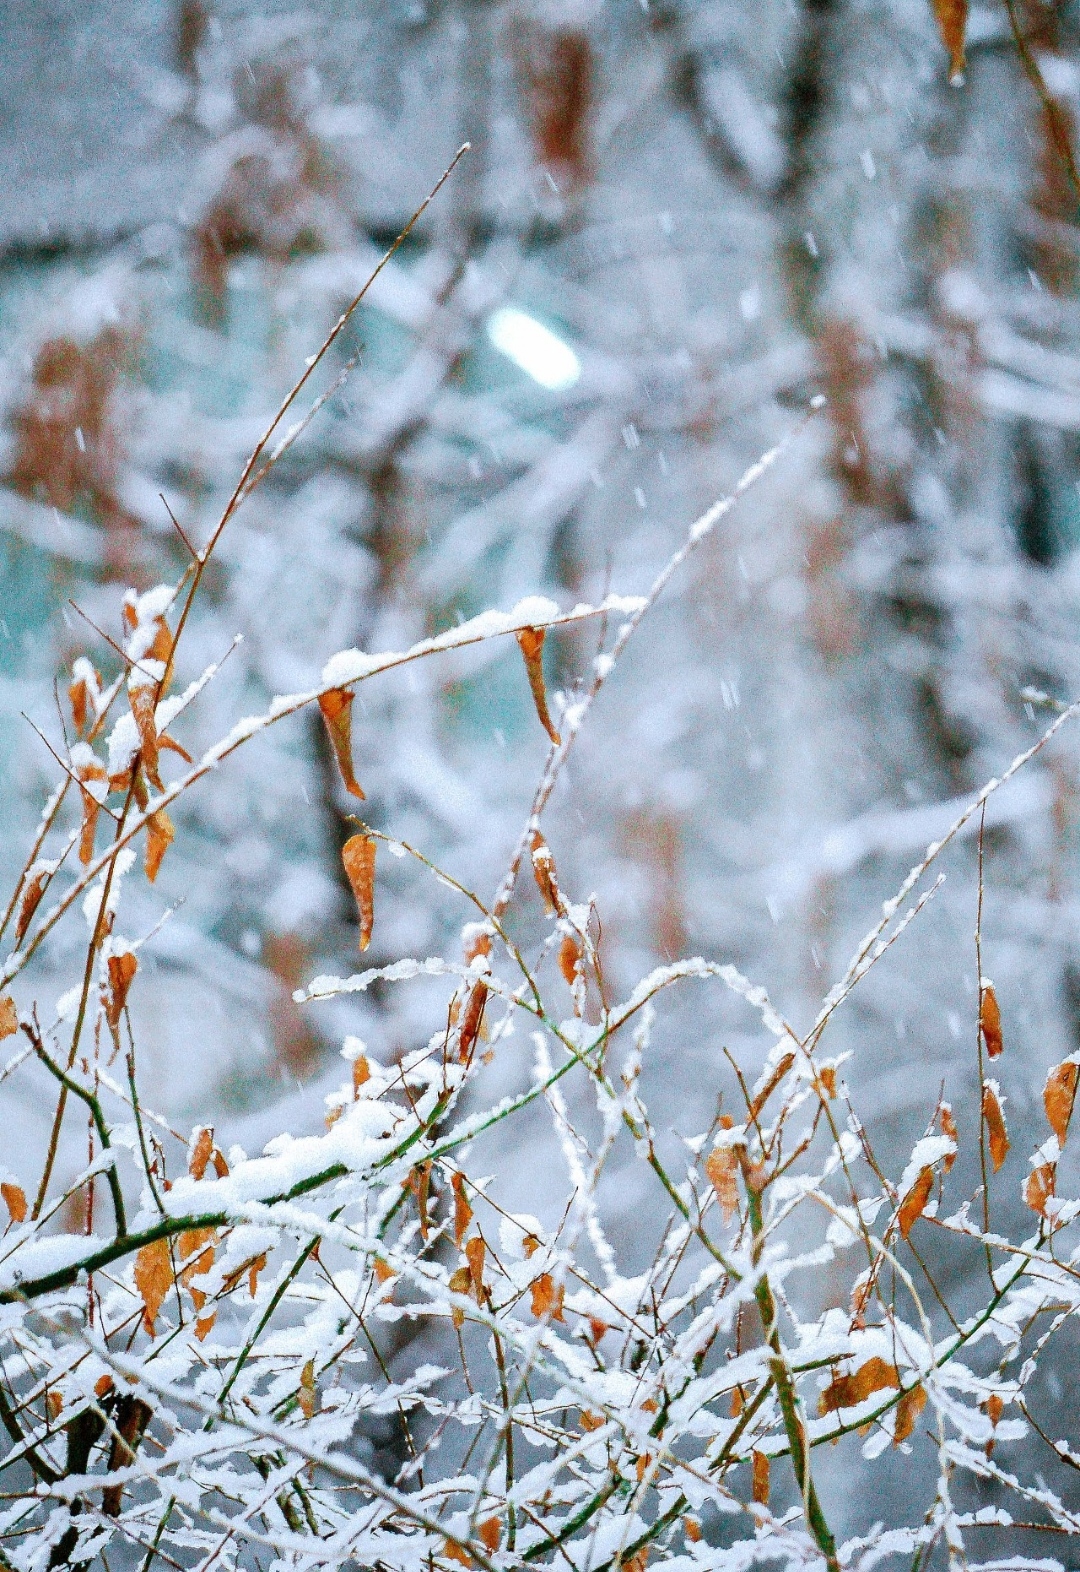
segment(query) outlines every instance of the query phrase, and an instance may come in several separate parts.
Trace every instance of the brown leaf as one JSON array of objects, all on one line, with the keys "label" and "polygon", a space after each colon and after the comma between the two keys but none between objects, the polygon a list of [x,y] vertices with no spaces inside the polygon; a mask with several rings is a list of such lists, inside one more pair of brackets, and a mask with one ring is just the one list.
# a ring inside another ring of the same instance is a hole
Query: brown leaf
[{"label": "brown leaf", "polygon": [[[215,1230],[209,1227],[200,1227],[181,1232],[178,1241],[178,1254],[185,1264],[180,1271],[179,1278],[183,1285],[190,1288],[194,1278],[206,1274],[214,1264],[216,1235]],[[202,1308],[198,1303],[196,1308]]]},{"label": "brown leaf", "polygon": [[943,43],[950,56],[950,80],[955,86],[962,82],[965,68],[965,39],[968,11],[968,0],[933,0],[933,8]]},{"label": "brown leaf", "polygon": [[1044,1086],[1043,1097],[1047,1118],[1060,1146],[1064,1147],[1073,1110],[1080,1067],[1074,1062],[1066,1061],[1050,1069]]},{"label": "brown leaf", "polygon": [[[473,1280],[469,1266],[463,1266],[455,1270],[448,1280],[448,1288],[450,1292],[460,1295],[467,1295],[472,1297],[473,1287]],[[451,1306],[451,1316],[453,1324],[459,1330],[464,1321],[464,1312],[459,1306]]]},{"label": "brown leaf", "polygon": [[[113,1436],[108,1461],[109,1473],[128,1467],[132,1464],[152,1414],[150,1407],[141,1399],[126,1393],[119,1398],[113,1420]],[[104,1515],[114,1517],[119,1516],[124,1485],[116,1484],[104,1488],[102,1499],[102,1511]]]},{"label": "brown leaf", "polygon": [[373,931],[374,909],[374,886],[376,843],[373,837],[361,833],[351,836],[342,847],[342,860],[358,909],[360,920],[359,948],[362,952],[369,947]]},{"label": "brown leaf", "polygon": [[199,1128],[192,1147],[188,1165],[189,1174],[196,1180],[202,1180],[209,1162],[213,1148],[213,1127],[204,1126]]},{"label": "brown leaf", "polygon": [[818,1085],[825,1098],[830,1100],[836,1097],[836,1071],[835,1066],[825,1066],[820,1071],[818,1077]]},{"label": "brown leaf", "polygon": [[482,1237],[474,1236],[466,1241],[464,1249],[478,1305],[483,1303],[484,1293],[483,1271],[486,1251],[486,1244]]},{"label": "brown leaf", "polygon": [[173,840],[175,835],[174,827],[165,809],[159,809],[147,820],[147,840],[145,858],[145,869],[148,880],[154,882],[166,851]]},{"label": "brown leaf", "polygon": [[990,1153],[994,1172],[999,1171],[1005,1160],[1010,1146],[998,1091],[997,1083],[989,1080],[984,1083],[982,1098],[982,1115],[987,1127]]},{"label": "brown leaf", "polygon": [[27,1200],[24,1192],[18,1184],[8,1181],[0,1183],[0,1193],[8,1210],[12,1223],[21,1224],[27,1216]]},{"label": "brown leaf", "polygon": [[888,1388],[897,1388],[900,1384],[899,1374],[896,1365],[888,1363],[879,1356],[873,1356],[852,1374],[836,1374],[819,1399],[819,1413],[824,1414],[840,1409],[855,1407],[876,1392]]},{"label": "brown leaf", "polygon": [[141,762],[147,778],[160,792],[162,785],[159,769],[159,749],[156,722],[156,708],[158,696],[158,683],[154,680],[143,680],[128,688],[129,702],[139,735]]},{"label": "brown leaf", "polygon": [[927,1401],[925,1390],[921,1385],[917,1385],[904,1393],[897,1405],[894,1423],[893,1441],[895,1446],[908,1439],[913,1432],[915,1424]]},{"label": "brown leaf", "polygon": [[352,758],[351,725],[351,709],[356,695],[349,689],[332,689],[319,696],[319,705],[334,752],[338,767],[346,790],[363,801],[365,795],[355,776]]},{"label": "brown leaf", "polygon": [[380,1258],[376,1257],[373,1262],[373,1271],[375,1276],[380,1283],[385,1283],[393,1279],[396,1274],[391,1266],[385,1261]]},{"label": "brown leaf", "polygon": [[358,1096],[360,1089],[371,1077],[369,1062],[364,1054],[359,1054],[352,1062],[352,1075],[353,1097],[355,1101]]},{"label": "brown leaf", "polygon": [[69,696],[75,730],[81,734],[85,729],[88,713],[88,692],[85,677],[77,677],[69,686]]},{"label": "brown leaf", "polygon": [[[958,1145],[958,1129],[949,1104],[944,1102],[940,1105],[939,1116],[942,1133],[949,1139]],[[955,1162],[957,1153],[953,1151],[944,1157],[942,1165],[944,1173],[949,1173]]]},{"label": "brown leaf", "polygon": [[207,1316],[197,1318],[195,1324],[195,1335],[200,1342],[204,1341],[215,1324],[217,1311],[213,1311]]},{"label": "brown leaf", "polygon": [[474,1564],[473,1560],[463,1546],[455,1540],[448,1538],[445,1542],[442,1554],[444,1558],[457,1562],[467,1568],[472,1568]]},{"label": "brown leaf", "polygon": [[1023,1199],[1028,1207],[1041,1216],[1046,1216],[1046,1203],[1054,1195],[1056,1178],[1056,1164],[1042,1164],[1034,1169],[1028,1176],[1023,1186]]},{"label": "brown leaf", "polygon": [[555,914],[561,909],[562,901],[558,887],[554,858],[549,847],[540,831],[534,831],[530,839],[531,860],[535,882],[547,909],[550,914]]},{"label": "brown leaf", "polygon": [[573,988],[583,963],[583,948],[580,938],[575,934],[565,934],[561,940],[558,956],[558,962],[561,973],[568,987]]},{"label": "brown leaf", "polygon": [[47,869],[40,868],[29,877],[22,891],[15,932],[15,945],[20,945],[41,900],[50,875]]},{"label": "brown leaf", "polygon": [[160,733],[158,737],[159,749],[174,752],[190,765],[194,762],[191,754],[178,742],[166,733]]},{"label": "brown leaf", "polygon": [[900,1206],[898,1220],[901,1235],[906,1241],[914,1223],[922,1214],[930,1197],[933,1185],[934,1175],[931,1167],[925,1167],[920,1172],[914,1184]]},{"label": "brown leaf", "polygon": [[312,1357],[305,1364],[302,1370],[298,1398],[299,1407],[305,1419],[311,1420],[315,1412],[316,1389],[315,1376],[315,1361]]},{"label": "brown leaf", "polygon": [[100,804],[85,788],[81,788],[82,810],[82,821],[79,848],[79,859],[84,866],[88,865],[93,857],[96,827],[100,809]]},{"label": "brown leaf", "polygon": [[703,1532],[701,1522],[696,1518],[688,1515],[683,1518],[683,1527],[686,1539],[693,1544],[701,1541]]},{"label": "brown leaf", "polygon": [[580,1414],[580,1421],[581,1429],[587,1433],[592,1432],[602,1427],[606,1421],[602,1414],[595,1414],[583,1409]]},{"label": "brown leaf", "polygon": [[455,1245],[459,1250],[473,1216],[473,1212],[466,1196],[464,1176],[459,1172],[454,1172],[451,1183],[454,1197],[455,1213]]},{"label": "brown leaf", "polygon": [[752,1498],[754,1502],[763,1505],[768,1505],[770,1492],[770,1461],[767,1454],[755,1448],[752,1453]]},{"label": "brown leaf", "polygon": [[134,954],[130,952],[124,952],[118,955],[109,955],[107,962],[107,967],[109,982],[109,998],[106,1005],[106,1018],[110,1027],[115,1031],[127,1002],[128,995],[139,965]]},{"label": "brown leaf", "polygon": [[7,995],[0,995],[0,1040],[15,1034],[18,1029],[18,1018],[15,1003],[12,997]]},{"label": "brown leaf", "polygon": [[46,1409],[48,1420],[53,1424],[58,1417],[63,1407],[63,1398],[61,1392],[51,1390],[46,1393]]},{"label": "brown leaf", "polygon": [[997,1393],[993,1393],[986,1400],[984,1406],[991,1423],[996,1428],[1004,1411],[1004,1401]]},{"label": "brown leaf", "polygon": [[228,1163],[218,1147],[215,1146],[211,1155],[211,1162],[214,1168],[217,1178],[222,1179],[228,1176],[230,1171]]},{"label": "brown leaf", "polygon": [[431,1162],[424,1162],[411,1171],[407,1185],[416,1194],[421,1236],[426,1241],[429,1236],[429,1221],[427,1208],[430,1182]]},{"label": "brown leaf", "polygon": [[564,1321],[563,1309],[564,1289],[561,1285],[556,1291],[550,1274],[544,1272],[531,1284],[531,1312],[537,1318],[547,1317],[553,1320]]},{"label": "brown leaf", "polygon": [[466,1003],[459,1036],[459,1058],[463,1063],[469,1060],[481,1031],[489,989],[483,980],[478,980],[472,987]]},{"label": "brown leaf", "polygon": [[258,1283],[258,1276],[261,1270],[265,1269],[267,1262],[267,1252],[262,1252],[251,1260],[247,1268],[249,1294],[252,1299],[256,1298]]},{"label": "brown leaf", "polygon": [[545,638],[545,629],[530,627],[519,631],[517,637],[525,662],[527,674],[538,717],[553,743],[559,745],[561,738],[553,723],[548,710],[543,669],[542,654]]},{"label": "brown leaf", "polygon": [[599,1344],[609,1329],[608,1324],[594,1317],[589,1317],[588,1323],[590,1335],[594,1344]]},{"label": "brown leaf", "polygon": [[144,1329],[153,1337],[156,1318],[174,1280],[172,1261],[168,1240],[163,1238],[142,1247],[136,1255],[134,1270],[135,1286],[143,1302],[144,1311],[143,1322]]},{"label": "brown leaf", "polygon": [[1000,1010],[993,984],[986,979],[982,979],[979,1025],[988,1055],[991,1059],[998,1057],[1003,1051],[1003,1041]]},{"label": "brown leaf", "polygon": [[724,1221],[728,1222],[738,1211],[738,1191],[737,1187],[738,1155],[732,1146],[718,1146],[707,1157],[704,1165],[706,1174],[715,1192],[721,1208]]},{"label": "brown leaf", "polygon": [[497,1516],[492,1516],[477,1525],[477,1535],[489,1554],[495,1554],[500,1547],[502,1535],[501,1522]]}]

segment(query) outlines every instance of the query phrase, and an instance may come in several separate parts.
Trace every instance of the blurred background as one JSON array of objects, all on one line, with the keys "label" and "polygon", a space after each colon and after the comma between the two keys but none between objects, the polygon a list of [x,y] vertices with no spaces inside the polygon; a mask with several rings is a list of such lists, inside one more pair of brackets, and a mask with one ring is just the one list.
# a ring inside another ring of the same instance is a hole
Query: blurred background
[{"label": "blurred background", "polygon": [[[195,753],[279,692],[311,685],[337,648],[393,649],[535,590],[572,603],[643,590],[698,514],[824,392],[828,403],[675,581],[603,694],[545,821],[565,889],[598,902],[608,991],[618,997],[652,966],[687,953],[736,962],[801,1028],[906,870],[972,791],[1037,737],[1053,712],[1030,696],[1080,697],[1080,243],[1076,197],[1054,139],[1080,106],[1076,5],[1015,0],[1050,97],[1032,87],[999,4],[971,7],[966,80],[953,86],[929,0],[330,0],[311,7],[235,0],[40,0],[0,6],[0,789],[4,891],[17,875],[57,767],[21,712],[63,747],[58,708],[79,653],[111,677],[115,655],[69,602],[117,638],[123,590],[178,578],[186,553],[166,510],[201,544],[276,402],[464,139],[473,149],[368,297],[338,349],[359,366],[224,536],[181,659],[181,683],[244,639],[176,734]],[[146,935],[133,1015],[146,1098],[179,1122],[208,1118],[251,1151],[278,1129],[320,1128],[346,1032],[386,1060],[421,1043],[445,1010],[444,989],[389,987],[298,1010],[290,991],[318,972],[355,969],[356,921],[338,856],[349,811],[317,716],[276,726],[188,796],[157,884],[131,879],[124,931]],[[371,824],[410,841],[489,899],[520,830],[546,749],[512,640],[363,685],[354,708],[355,755]],[[1011,1118],[1035,1117],[1046,1068],[1080,1044],[1080,938],[1076,865],[1079,734],[1066,730],[987,812],[984,965],[1003,1003]],[[943,1081],[972,1134],[977,1125],[974,839],[950,853],[945,888],[836,1020],[833,1043],[886,1152],[900,1154],[921,1131]],[[699,1133],[714,1115],[727,1046],[753,1074],[769,1042],[741,1001],[693,985],[665,1005],[647,1080],[659,1129]],[[381,857],[372,962],[459,951],[463,903],[409,863]],[[52,1099],[31,1074],[5,1085],[6,1163],[34,1187]],[[538,1112],[531,1155],[518,1126],[506,1197],[537,1212],[564,1192],[563,1162]],[[612,1166],[603,1205],[632,1257],[653,1196],[633,1163]],[[548,687],[570,694],[597,650],[595,625],[547,641]],[[43,951],[32,985],[50,1003],[78,965],[78,922]],[[489,1070],[494,1091],[524,1084],[534,1050],[521,1031]],[[525,938],[541,931],[531,882],[515,918]],[[80,1167],[85,1137],[69,1119],[60,1167]]]}]

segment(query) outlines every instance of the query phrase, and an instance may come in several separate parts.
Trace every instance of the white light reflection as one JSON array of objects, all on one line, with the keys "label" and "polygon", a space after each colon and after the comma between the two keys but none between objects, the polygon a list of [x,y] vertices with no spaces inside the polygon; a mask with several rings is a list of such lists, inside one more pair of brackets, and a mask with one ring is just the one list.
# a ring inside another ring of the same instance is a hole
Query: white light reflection
[{"label": "white light reflection", "polygon": [[492,344],[542,386],[553,391],[563,391],[571,387],[579,380],[582,368],[579,358],[569,346],[534,317],[515,307],[502,307],[494,312],[488,322],[487,331]]}]

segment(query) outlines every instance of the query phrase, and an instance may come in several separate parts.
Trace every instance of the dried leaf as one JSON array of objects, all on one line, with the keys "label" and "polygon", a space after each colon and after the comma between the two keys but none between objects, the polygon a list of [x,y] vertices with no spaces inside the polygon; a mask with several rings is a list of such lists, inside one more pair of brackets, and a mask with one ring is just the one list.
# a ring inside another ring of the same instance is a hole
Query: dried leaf
[{"label": "dried leaf", "polygon": [[1056,1178],[1056,1164],[1042,1164],[1034,1169],[1028,1176],[1023,1186],[1023,1198],[1027,1206],[1039,1215],[1046,1216],[1046,1202],[1054,1195]]},{"label": "dried leaf", "polygon": [[979,1025],[988,1056],[992,1059],[997,1057],[1003,1052],[1003,1041],[1000,1010],[993,984],[987,979],[983,977],[981,987]]},{"label": "dried leaf", "polygon": [[920,1172],[914,1184],[900,1206],[898,1220],[901,1235],[906,1241],[914,1223],[922,1214],[930,1197],[933,1185],[934,1177],[932,1168],[926,1166]]},{"label": "dried leaf", "polygon": [[138,968],[138,961],[132,952],[124,952],[118,955],[109,955],[107,962],[107,969],[109,981],[109,996],[106,1006],[106,1018],[110,1027],[115,1031],[127,1002],[129,992]]},{"label": "dried leaf", "polygon": [[988,1080],[984,1083],[982,1098],[982,1115],[986,1125],[989,1141],[989,1147],[994,1172],[999,1171],[1005,1160],[1010,1146],[1007,1134],[997,1081]]},{"label": "dried leaf", "polygon": [[46,1393],[46,1413],[51,1424],[59,1417],[63,1407],[63,1398],[61,1392],[51,1390]]},{"label": "dried leaf", "polygon": [[[125,1393],[119,1398],[113,1420],[113,1437],[108,1460],[108,1469],[110,1473],[132,1464],[152,1414],[149,1404],[131,1394]],[[124,1484],[114,1484],[104,1488],[102,1499],[102,1513],[113,1518],[120,1514]]]},{"label": "dried leaf", "polygon": [[214,1229],[205,1226],[181,1232],[178,1241],[178,1254],[186,1264],[180,1269],[179,1278],[183,1285],[190,1288],[193,1278],[203,1275],[211,1269],[215,1258],[216,1235]]},{"label": "dried leaf", "polygon": [[464,1248],[477,1303],[482,1305],[484,1296],[483,1270],[487,1245],[481,1236],[475,1236],[466,1241]]},{"label": "dried leaf", "polygon": [[605,1422],[605,1417],[601,1414],[595,1414],[582,1409],[580,1416],[580,1424],[583,1431],[590,1433],[602,1427]]},{"label": "dried leaf", "polygon": [[708,1156],[704,1165],[706,1174],[715,1192],[721,1208],[724,1221],[728,1222],[738,1211],[738,1191],[737,1187],[738,1155],[732,1146],[718,1146]]},{"label": "dried leaf", "polygon": [[217,1178],[222,1179],[228,1176],[230,1172],[228,1163],[218,1147],[215,1146],[211,1155],[211,1163],[214,1168]]},{"label": "dried leaf", "polygon": [[73,721],[76,732],[80,734],[85,730],[88,713],[88,697],[87,684],[85,678],[80,676],[69,685],[69,697],[71,705]]},{"label": "dried leaf", "polygon": [[558,962],[561,973],[568,987],[574,988],[583,964],[583,945],[577,934],[565,934],[561,940],[558,956]]},{"label": "dried leaf", "polygon": [[203,1126],[193,1132],[193,1143],[190,1150],[188,1169],[190,1175],[197,1180],[202,1180],[209,1162],[213,1148],[213,1127]]},{"label": "dried leaf", "polygon": [[79,859],[84,866],[88,865],[93,857],[96,829],[100,808],[98,801],[85,788],[80,788],[82,804],[82,820],[79,847]]},{"label": "dried leaf", "polygon": [[477,1535],[489,1554],[495,1554],[500,1547],[502,1535],[501,1523],[498,1517],[494,1516],[478,1524]]},{"label": "dried leaf", "polygon": [[473,1216],[473,1211],[466,1197],[464,1176],[459,1172],[454,1172],[451,1183],[454,1197],[455,1213],[455,1245],[459,1250]]},{"label": "dried leaf", "polygon": [[371,1077],[369,1062],[364,1054],[359,1054],[352,1062],[352,1084],[354,1101],[357,1099],[360,1089]]},{"label": "dried leaf", "polygon": [[429,1236],[429,1219],[427,1210],[430,1182],[431,1162],[424,1162],[411,1171],[407,1185],[416,1194],[421,1236],[426,1241]]},{"label": "dried leaf", "polygon": [[258,1276],[261,1270],[265,1269],[267,1262],[267,1252],[262,1252],[251,1260],[247,1268],[249,1294],[252,1299],[256,1298],[258,1283]]},{"label": "dried leaf", "polygon": [[316,1386],[315,1379],[315,1361],[312,1357],[305,1364],[302,1370],[298,1398],[298,1404],[305,1419],[311,1420],[315,1412]]},{"label": "dried leaf", "polygon": [[589,1317],[588,1322],[590,1336],[594,1344],[599,1344],[609,1329],[608,1324],[594,1317]]},{"label": "dried leaf", "polygon": [[907,1440],[913,1432],[915,1424],[927,1401],[925,1390],[921,1385],[917,1385],[904,1393],[897,1405],[895,1416],[893,1438],[895,1446]]},{"label": "dried leaf", "polygon": [[443,1552],[444,1558],[455,1561],[467,1568],[472,1568],[474,1564],[472,1559],[466,1550],[459,1542],[448,1538],[445,1542]]},{"label": "dried leaf", "polygon": [[955,85],[962,83],[965,66],[965,40],[968,12],[968,0],[933,0],[933,8],[943,43],[950,56],[950,81]]},{"label": "dried leaf", "polygon": [[342,862],[356,902],[360,919],[359,947],[362,952],[369,947],[373,931],[374,909],[374,886],[376,843],[373,837],[361,833],[351,836],[342,847]]},{"label": "dried leaf", "polygon": [[165,809],[159,809],[147,820],[147,840],[145,858],[145,871],[149,882],[154,883],[165,853],[175,837],[174,827]]},{"label": "dried leaf", "polygon": [[530,840],[531,863],[536,884],[549,914],[555,914],[562,908],[562,901],[558,887],[554,858],[549,847],[540,831],[534,831]]},{"label": "dried leaf", "polygon": [[703,1532],[701,1522],[696,1518],[688,1515],[683,1517],[683,1528],[686,1539],[693,1544],[701,1541]]},{"label": "dried leaf", "polygon": [[[958,1145],[958,1129],[949,1104],[943,1102],[940,1106],[939,1117],[942,1133],[956,1145]],[[954,1165],[957,1154],[955,1150],[944,1157],[942,1165],[944,1173],[949,1173]]]},{"label": "dried leaf", "polygon": [[754,1502],[763,1505],[768,1505],[770,1492],[770,1462],[768,1456],[762,1451],[754,1449],[752,1453],[752,1498]]},{"label": "dried leaf", "polygon": [[834,1066],[825,1066],[820,1071],[817,1078],[821,1094],[827,1099],[835,1099],[836,1091],[836,1070]]},{"label": "dried leaf", "polygon": [[1004,1401],[997,1393],[993,1393],[987,1399],[984,1406],[991,1423],[995,1428],[999,1422],[1004,1410]]},{"label": "dried leaf", "polygon": [[18,1029],[18,1018],[15,1003],[12,997],[3,994],[0,998],[0,1040],[15,1034]]},{"label": "dried leaf", "polygon": [[459,1036],[459,1058],[463,1063],[469,1060],[481,1031],[484,1013],[489,990],[485,982],[478,980],[472,987],[466,1003]]},{"label": "dried leaf", "polygon": [[373,1262],[373,1271],[375,1276],[380,1283],[385,1283],[392,1280],[396,1274],[391,1266],[385,1261],[380,1258],[376,1257]]},{"label": "dried leaf", "polygon": [[1073,1110],[1080,1067],[1075,1062],[1066,1061],[1050,1069],[1046,1080],[1043,1093],[1044,1105],[1048,1121],[1061,1147],[1065,1145],[1069,1125]]},{"label": "dried leaf", "polygon": [[350,689],[332,689],[319,696],[319,705],[334,752],[337,763],[346,791],[363,801],[365,795],[356,778],[352,761],[351,712],[355,695]]},{"label": "dried leaf", "polygon": [[39,867],[37,871],[31,871],[22,892],[15,931],[15,939],[16,947],[20,944],[43,896],[46,885],[51,875],[49,869]]},{"label": "dried leaf", "polygon": [[5,1181],[0,1184],[0,1192],[9,1213],[12,1223],[19,1224],[25,1220],[28,1208],[25,1193],[19,1185],[13,1182]]},{"label": "dried leaf", "polygon": [[533,1315],[538,1318],[546,1317],[552,1320],[564,1321],[563,1309],[564,1287],[555,1288],[550,1274],[544,1272],[531,1284],[531,1310]]},{"label": "dried leaf", "polygon": [[652,1461],[652,1455],[648,1453],[644,1453],[636,1459],[635,1468],[636,1476],[639,1483],[643,1480],[646,1473]]},{"label": "dried leaf", "polygon": [[835,1375],[819,1400],[819,1413],[824,1414],[844,1408],[855,1407],[879,1390],[899,1387],[900,1381],[897,1367],[878,1356],[873,1356],[852,1374]]},{"label": "dried leaf", "polygon": [[748,1120],[751,1122],[757,1119],[772,1094],[791,1069],[795,1061],[795,1053],[789,1052],[783,1055],[768,1079],[755,1096],[748,1111]]},{"label": "dried leaf", "polygon": [[[472,1298],[473,1282],[471,1271],[467,1265],[455,1270],[448,1280],[448,1288],[450,1292],[460,1295],[466,1295]],[[464,1321],[464,1311],[457,1305],[451,1307],[451,1316],[453,1324],[459,1330]]]},{"label": "dried leaf", "polygon": [[159,749],[156,722],[156,709],[158,697],[158,684],[155,680],[148,681],[142,680],[128,687],[129,702],[139,736],[141,761],[146,777],[158,791],[163,788],[159,770]]},{"label": "dried leaf", "polygon": [[561,738],[553,723],[548,710],[543,669],[542,654],[545,638],[545,629],[530,627],[519,631],[517,637],[524,659],[530,687],[539,719],[554,745],[559,745]]},{"label": "dried leaf", "polygon": [[197,1317],[195,1324],[195,1335],[200,1342],[204,1341],[214,1326],[216,1319],[216,1311],[212,1311],[207,1317]]},{"label": "dried leaf", "polygon": [[142,1300],[144,1309],[143,1322],[144,1329],[153,1337],[156,1318],[174,1280],[172,1261],[168,1240],[163,1238],[142,1247],[136,1255],[134,1270],[135,1286]]}]

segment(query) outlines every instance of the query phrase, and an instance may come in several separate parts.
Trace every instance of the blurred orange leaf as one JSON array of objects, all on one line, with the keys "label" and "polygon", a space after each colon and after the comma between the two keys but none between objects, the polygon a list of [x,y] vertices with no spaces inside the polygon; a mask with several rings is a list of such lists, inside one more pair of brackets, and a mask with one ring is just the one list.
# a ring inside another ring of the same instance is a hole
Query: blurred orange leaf
[{"label": "blurred orange leaf", "polygon": [[477,1302],[482,1303],[484,1294],[483,1271],[486,1252],[486,1243],[480,1236],[475,1236],[466,1241],[464,1249]]},{"label": "blurred orange leaf", "polygon": [[770,1490],[770,1462],[768,1456],[757,1448],[752,1451],[752,1498],[757,1504],[768,1505]]},{"label": "blurred orange leaf", "polygon": [[896,1365],[888,1363],[879,1356],[873,1356],[852,1374],[835,1375],[819,1400],[819,1412],[823,1414],[856,1406],[878,1391],[888,1388],[897,1388],[900,1384],[899,1374]]},{"label": "blurred orange leaf", "polygon": [[1000,1010],[993,984],[986,979],[982,979],[979,1025],[988,1055],[991,1059],[998,1057],[1003,1051],[1003,1041]]},{"label": "blurred orange leaf", "polygon": [[1003,1113],[996,1083],[992,1081],[986,1081],[983,1088],[982,1101],[982,1115],[987,1127],[990,1153],[994,1171],[999,1171],[1006,1158],[1010,1145],[1007,1134]]},{"label": "blurred orange leaf", "polygon": [[298,1398],[299,1407],[305,1419],[310,1420],[314,1417],[316,1396],[315,1367],[315,1362],[312,1357],[305,1364],[302,1370]]},{"label": "blurred orange leaf", "polygon": [[189,1174],[198,1181],[202,1179],[208,1166],[213,1148],[213,1128],[209,1126],[203,1126],[199,1129],[192,1148],[188,1166]]},{"label": "blurred orange leaf", "polygon": [[459,1045],[459,1057],[462,1062],[467,1061],[471,1055],[481,1031],[488,992],[488,986],[480,979],[473,986],[467,1000],[460,1030]]},{"label": "blurred orange leaf", "polygon": [[555,865],[553,855],[545,839],[539,831],[534,831],[530,840],[531,860],[535,881],[549,913],[553,914],[559,911],[562,903],[558,887]]},{"label": "blurred orange leaf", "polygon": [[373,837],[360,833],[349,837],[342,849],[342,862],[356,902],[360,919],[359,949],[364,952],[370,943],[373,931],[374,909],[374,883],[376,852],[376,843]]},{"label": "blurred orange leaf", "polygon": [[464,1176],[459,1172],[454,1172],[451,1183],[454,1197],[455,1213],[455,1244],[459,1250],[473,1216],[473,1212],[465,1193]]},{"label": "blurred orange leaf", "polygon": [[538,717],[553,743],[559,745],[561,738],[553,723],[548,709],[543,669],[542,653],[545,639],[545,629],[530,627],[519,631],[517,637],[524,659],[528,678]]},{"label": "blurred orange leaf", "polygon": [[165,809],[159,809],[147,820],[147,840],[145,858],[145,869],[148,880],[154,883],[165,853],[175,837],[174,827]]},{"label": "blurred orange leaf", "polygon": [[501,1543],[502,1533],[500,1520],[497,1516],[489,1518],[478,1524],[477,1535],[487,1551],[492,1554],[498,1551]]},{"label": "blurred orange leaf", "polygon": [[[958,1145],[958,1129],[949,1104],[944,1102],[940,1105],[939,1116],[942,1133],[949,1139]],[[945,1156],[942,1164],[943,1170],[946,1174],[950,1172],[956,1160],[956,1150]]]},{"label": "blurred orange leaf", "polygon": [[717,1146],[707,1157],[704,1165],[706,1174],[715,1192],[721,1208],[724,1221],[729,1221],[738,1210],[738,1193],[736,1180],[738,1171],[738,1158],[735,1149],[730,1146]]},{"label": "blurred orange leaf", "polygon": [[1050,1069],[1045,1083],[1043,1097],[1047,1118],[1060,1146],[1064,1147],[1074,1104],[1080,1067],[1074,1062],[1066,1061]]},{"label": "blurred orange leaf", "polygon": [[16,1224],[22,1223],[25,1219],[27,1214],[27,1202],[25,1194],[21,1187],[13,1182],[7,1181],[0,1184],[0,1193],[8,1210],[12,1222]]},{"label": "blurred orange leaf", "polygon": [[904,1393],[897,1405],[893,1436],[894,1444],[898,1445],[909,1438],[913,1432],[915,1424],[926,1403],[926,1392],[920,1384]]},{"label": "blurred orange leaf", "polygon": [[351,713],[355,695],[350,689],[332,689],[319,696],[318,702],[334,752],[343,783],[350,794],[362,800],[365,795],[355,776],[352,757],[351,724]]},{"label": "blurred orange leaf", "polygon": [[14,1034],[18,1028],[18,1018],[15,1003],[12,997],[3,994],[0,998],[0,1040]]},{"label": "blurred orange leaf", "polygon": [[109,996],[106,1006],[106,1018],[110,1027],[115,1031],[127,1002],[129,992],[138,968],[138,963],[134,954],[130,952],[108,956],[107,967],[109,983]]},{"label": "blurred orange leaf", "polygon": [[174,1280],[172,1261],[168,1240],[163,1238],[142,1247],[136,1255],[134,1270],[135,1285],[144,1305],[143,1327],[153,1337],[156,1318]]},{"label": "blurred orange leaf", "polygon": [[950,56],[950,79],[955,84],[962,80],[965,67],[965,40],[968,12],[968,0],[933,0],[933,7],[942,40]]},{"label": "blurred orange leaf", "polygon": [[583,947],[578,935],[565,934],[561,940],[558,956],[558,961],[561,973],[568,986],[573,988],[583,962]]},{"label": "blurred orange leaf", "polygon": [[907,1239],[914,1222],[923,1214],[932,1190],[934,1177],[932,1168],[926,1166],[920,1172],[914,1184],[900,1206],[898,1217],[899,1228],[903,1238]]}]

